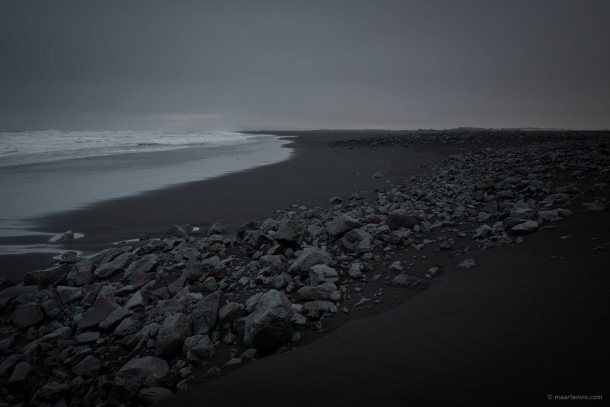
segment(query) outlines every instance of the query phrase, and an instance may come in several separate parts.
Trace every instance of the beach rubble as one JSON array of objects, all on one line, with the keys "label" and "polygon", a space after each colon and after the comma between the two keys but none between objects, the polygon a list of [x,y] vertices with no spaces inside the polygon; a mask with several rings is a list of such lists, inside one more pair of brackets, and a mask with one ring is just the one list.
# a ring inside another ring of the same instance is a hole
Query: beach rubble
[{"label": "beach rubble", "polygon": [[[245,222],[235,236],[227,236],[223,225],[215,223],[203,234],[188,225],[174,225],[159,239],[145,240],[141,245],[107,249],[88,258],[27,273],[23,284],[2,283],[0,287],[0,315],[3,339],[0,343],[0,399],[9,404],[86,405],[147,405],[188,387],[194,370],[203,365],[211,378],[232,367],[297,345],[302,329],[324,331],[325,322],[339,314],[367,309],[382,302],[386,288],[408,290],[422,286],[422,278],[434,281],[447,273],[477,273],[476,258],[463,258],[474,248],[488,250],[522,241],[552,222],[559,222],[583,210],[595,213],[607,210],[607,203],[601,196],[576,208],[572,205],[584,193],[575,182],[563,183],[567,173],[608,179],[610,163],[607,149],[595,139],[584,139],[575,144],[567,140],[544,140],[496,149],[477,149],[451,155],[425,174],[410,178],[399,185],[387,184],[373,193],[372,199],[330,197],[331,207],[283,211],[274,219]],[[428,247],[444,259],[444,264],[426,263],[427,257],[416,254]],[[334,144],[361,148],[361,140]],[[416,261],[424,267],[416,273]],[[362,292],[369,285],[374,291]]]}]

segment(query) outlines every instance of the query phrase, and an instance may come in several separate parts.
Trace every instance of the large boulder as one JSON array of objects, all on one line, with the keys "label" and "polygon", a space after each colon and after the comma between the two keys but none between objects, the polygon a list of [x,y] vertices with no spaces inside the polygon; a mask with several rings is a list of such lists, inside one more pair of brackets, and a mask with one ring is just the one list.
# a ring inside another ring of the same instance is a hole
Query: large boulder
[{"label": "large boulder", "polygon": [[296,221],[290,220],[285,221],[281,222],[274,236],[274,238],[277,242],[288,245],[295,245],[300,242],[302,233],[302,229]]},{"label": "large boulder", "polygon": [[272,289],[261,296],[253,313],[245,318],[244,332],[244,341],[247,346],[250,346],[262,351],[271,351],[276,349],[289,341],[292,333],[291,318],[292,314],[291,304],[285,296],[285,295],[276,290]]},{"label": "large boulder", "polygon": [[60,265],[41,270],[32,271],[28,272],[24,275],[23,280],[24,285],[38,285],[44,287],[51,285],[56,286],[60,284],[65,278],[68,272],[68,265]]},{"label": "large boulder", "polygon": [[331,255],[327,252],[319,248],[311,247],[303,250],[303,251],[291,265],[288,270],[289,273],[295,274],[299,274],[304,276],[308,275],[311,267],[318,264],[323,264],[330,265],[332,261]]}]

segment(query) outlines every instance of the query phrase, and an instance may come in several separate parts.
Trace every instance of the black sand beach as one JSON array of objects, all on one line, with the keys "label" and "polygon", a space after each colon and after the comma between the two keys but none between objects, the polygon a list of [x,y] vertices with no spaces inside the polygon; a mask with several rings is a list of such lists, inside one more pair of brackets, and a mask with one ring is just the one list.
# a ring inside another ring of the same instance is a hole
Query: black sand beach
[{"label": "black sand beach", "polygon": [[[203,374],[213,363],[194,371],[192,384],[202,383],[155,404],[160,406],[214,404],[230,406],[300,405],[434,405],[462,403],[472,405],[533,405],[558,402],[555,396],[605,396],[606,384],[610,375],[607,356],[610,280],[607,272],[610,246],[610,212],[584,213],[581,204],[610,197],[608,188],[591,191],[592,186],[609,181],[609,163],[606,157],[606,166],[582,174],[564,173],[561,179],[545,179],[560,184],[576,183],[584,192],[569,205],[575,216],[547,224],[518,242],[482,250],[471,238],[482,221],[467,221],[425,234],[432,241],[419,249],[395,250],[393,257],[375,262],[376,271],[386,270],[394,259],[410,265],[409,274],[421,279],[418,290],[386,287],[386,296],[366,309],[328,318],[330,328],[322,334],[304,332],[302,341],[294,344],[291,350],[223,370],[219,378],[205,378]],[[345,200],[339,210],[350,210],[348,197],[356,192],[371,201],[382,191],[385,195],[398,185],[407,184],[412,176],[436,171],[434,164],[457,152],[476,152],[480,156],[508,145],[517,146],[538,142],[533,136],[508,140],[511,134],[470,138],[468,143],[450,142],[435,134],[435,142],[370,145],[370,137],[397,137],[373,132],[284,132],[279,136],[290,136],[296,153],[292,159],[270,166],[121,199],[39,220],[42,231],[80,230],[86,232],[86,238],[69,243],[70,248],[93,253],[109,247],[109,242],[137,238],[141,233],[157,238],[172,225],[191,224],[205,231],[216,221],[225,225],[230,236],[245,222],[277,217],[278,210],[299,212],[312,207],[332,208],[328,198],[338,196]],[[2,256],[0,266],[12,278],[49,265],[49,259],[41,256]],[[459,232],[464,234],[450,252],[439,248],[438,243]],[[429,280],[422,276],[430,266],[441,266],[443,273]],[[455,268],[466,258],[475,258],[477,266],[469,269]],[[329,142],[351,139],[350,143],[329,146]],[[601,151],[608,137],[598,137]],[[364,295],[373,295],[373,289],[364,287]],[[383,172],[383,178],[372,178],[375,172]],[[563,134],[558,141],[575,136]]]}]

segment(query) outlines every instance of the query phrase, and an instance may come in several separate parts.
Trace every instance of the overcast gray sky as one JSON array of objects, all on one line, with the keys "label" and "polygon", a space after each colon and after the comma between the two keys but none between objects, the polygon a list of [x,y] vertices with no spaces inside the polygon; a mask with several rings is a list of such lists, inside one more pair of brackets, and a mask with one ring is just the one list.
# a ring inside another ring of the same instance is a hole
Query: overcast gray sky
[{"label": "overcast gray sky", "polygon": [[412,1],[408,0],[200,1],[51,1],[3,0],[0,4],[0,129],[267,129],[368,128],[402,129],[447,128],[462,126],[499,127],[524,126],[600,129],[610,127],[610,0],[532,0]]}]

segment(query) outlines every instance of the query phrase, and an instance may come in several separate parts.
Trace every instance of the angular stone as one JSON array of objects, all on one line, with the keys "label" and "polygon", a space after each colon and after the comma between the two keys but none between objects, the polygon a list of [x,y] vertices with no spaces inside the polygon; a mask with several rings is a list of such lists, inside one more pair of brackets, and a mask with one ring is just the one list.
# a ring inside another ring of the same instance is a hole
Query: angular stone
[{"label": "angular stone", "polygon": [[417,278],[404,274],[400,274],[396,276],[391,280],[391,286],[404,287],[413,288],[417,285],[419,281]]},{"label": "angular stone", "polygon": [[474,259],[465,259],[456,267],[459,269],[469,269],[474,267],[478,265]]},{"label": "angular stone", "polygon": [[157,339],[155,349],[155,355],[169,359],[180,354],[183,344],[185,338],[192,335],[192,323],[190,318],[180,312],[166,317],[161,326],[157,335]]},{"label": "angular stone", "polygon": [[143,310],[148,304],[148,297],[147,293],[145,289],[141,289],[132,295],[131,297],[124,306],[125,309],[134,311]]},{"label": "angular stone", "polygon": [[69,305],[76,302],[81,300],[85,295],[83,288],[79,287],[61,286],[57,286],[56,289],[57,294],[61,302],[66,305]]},{"label": "angular stone", "polygon": [[28,272],[24,275],[23,280],[24,285],[38,285],[42,287],[50,286],[56,286],[60,284],[64,279],[67,274],[67,265],[62,265],[49,268],[42,270],[32,271]]},{"label": "angular stone", "polygon": [[8,383],[10,384],[23,382],[31,371],[33,367],[27,362],[23,361],[16,364],[10,377]]},{"label": "angular stone", "polygon": [[359,229],[353,229],[345,234],[340,241],[341,245],[345,250],[359,254],[371,252],[373,250],[372,243],[373,236],[369,233],[363,230]]},{"label": "angular stone", "polygon": [[405,213],[401,211],[393,211],[387,216],[386,220],[386,224],[390,229],[394,230],[402,228],[406,228],[411,229],[417,225],[418,221],[417,217],[413,215]]},{"label": "angular stone", "polygon": [[175,238],[183,240],[188,240],[189,236],[188,232],[183,226],[179,225],[174,225],[171,227],[163,234],[162,239],[168,239]]},{"label": "angular stone", "polygon": [[347,215],[341,213],[326,225],[325,229],[329,234],[333,236],[337,236],[342,234],[350,230],[361,226],[360,222],[353,218]]},{"label": "angular stone", "polygon": [[92,262],[88,260],[82,260],[77,263],[73,265],[71,269],[68,273],[66,277],[67,284],[71,286],[75,286],[80,287],[90,283],[93,278],[93,270],[94,266]]},{"label": "angular stone", "polygon": [[362,277],[363,276],[362,267],[361,263],[352,263],[349,268],[348,273],[349,277],[353,279],[358,279]]},{"label": "angular stone", "polygon": [[137,318],[131,317],[123,319],[115,329],[113,333],[118,336],[124,336],[136,333],[140,330],[140,324]]},{"label": "angular stone", "polygon": [[11,316],[12,322],[16,325],[18,329],[25,329],[29,327],[34,325],[43,320],[44,315],[40,306],[36,303],[30,303],[26,304],[17,306]]},{"label": "angular stone", "polygon": [[518,235],[525,235],[533,233],[537,231],[539,226],[537,222],[535,221],[527,221],[522,223],[521,223],[511,228],[511,231]]},{"label": "angular stone", "polygon": [[280,243],[285,244],[298,244],[301,239],[302,230],[298,223],[292,220],[288,220],[280,223],[276,232],[273,238]]},{"label": "angular stone", "polygon": [[99,324],[99,329],[106,330],[117,324],[124,319],[132,315],[133,311],[126,309],[122,307],[117,307],[102,321]]},{"label": "angular stone", "polygon": [[334,307],[334,303],[329,301],[318,300],[316,301],[306,302],[303,306],[303,311],[307,313],[308,312],[326,312],[330,310]]},{"label": "angular stone", "polygon": [[99,297],[99,294],[98,297],[91,307],[83,314],[83,318],[78,322],[78,326],[83,329],[87,329],[95,327],[107,318],[118,306],[115,302],[110,299],[106,297]]},{"label": "angular stone", "polygon": [[102,361],[93,355],[89,355],[82,361],[71,369],[77,376],[92,377],[96,376],[99,372],[103,365]]},{"label": "angular stone", "polygon": [[166,388],[155,386],[151,387],[145,388],[139,392],[138,397],[139,401],[145,405],[149,405],[167,398],[173,395],[172,391]]},{"label": "angular stone", "polygon": [[317,286],[324,283],[333,283],[339,280],[339,276],[335,269],[328,266],[324,264],[313,265],[310,269],[309,278],[310,286]]},{"label": "angular stone", "polygon": [[129,360],[119,371],[116,375],[113,385],[113,393],[119,398],[128,397],[132,397],[137,394],[140,389],[143,385],[150,386],[156,386],[169,372],[169,367],[166,361],[160,358],[153,356],[145,356],[145,357]]},{"label": "angular stone", "polygon": [[242,305],[238,303],[233,302],[229,302],[223,306],[219,310],[219,322],[222,323],[226,322],[230,322],[240,317],[242,310]]},{"label": "angular stone", "polygon": [[60,397],[63,393],[67,393],[70,389],[70,385],[66,383],[48,382],[38,389],[34,397],[35,398],[45,400],[55,400]]},{"label": "angular stone", "polygon": [[103,279],[107,279],[118,273],[123,271],[130,264],[137,259],[137,255],[130,253],[123,253],[111,261],[104,264],[97,268],[94,273],[98,278]]},{"label": "angular stone", "polygon": [[95,331],[93,332],[88,332],[82,333],[76,336],[75,338],[77,342],[77,343],[81,344],[92,343],[96,342],[101,336],[99,332]]},{"label": "angular stone", "polygon": [[316,286],[306,286],[302,287],[297,291],[297,295],[300,299],[305,300],[323,300],[330,297],[331,294],[337,289],[336,285],[331,282],[327,282]]},{"label": "angular stone", "polygon": [[245,318],[244,332],[244,341],[247,346],[251,346],[262,351],[269,351],[274,350],[289,341],[292,333],[291,316],[291,304],[284,295],[276,290],[270,290],[261,296],[253,313]]},{"label": "angular stone", "polygon": [[213,343],[208,335],[195,335],[185,338],[183,346],[183,352],[188,358],[189,353],[192,353],[201,359],[208,359],[212,358],[215,354],[216,350]]},{"label": "angular stone", "polygon": [[327,252],[321,249],[314,247],[310,247],[303,250],[303,251],[291,265],[288,270],[289,273],[295,274],[299,274],[304,276],[308,276],[311,267],[318,264],[323,264],[330,265],[332,261],[331,255]]},{"label": "angular stone", "polygon": [[492,235],[493,231],[492,227],[486,224],[483,224],[475,230],[473,237],[475,239],[484,239],[489,237]]},{"label": "angular stone", "polygon": [[221,290],[208,295],[196,303],[192,311],[191,316],[193,323],[193,330],[195,335],[205,335],[211,332],[214,328],[218,320],[218,314],[219,310],[226,302],[224,295]]}]

